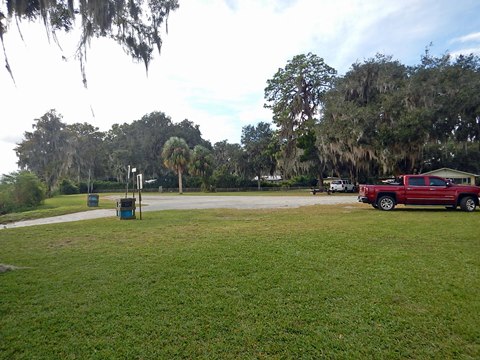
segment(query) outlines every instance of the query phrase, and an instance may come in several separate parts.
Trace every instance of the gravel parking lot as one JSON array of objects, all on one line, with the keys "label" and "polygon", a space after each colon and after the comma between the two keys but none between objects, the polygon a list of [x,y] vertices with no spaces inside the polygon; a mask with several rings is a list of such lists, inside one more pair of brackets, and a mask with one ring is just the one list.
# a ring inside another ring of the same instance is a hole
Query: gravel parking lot
[{"label": "gravel parking lot", "polygon": [[[320,205],[347,204],[352,204],[357,202],[357,195],[343,196],[327,195],[307,196],[223,196],[219,195],[213,196],[190,196],[186,195],[180,196],[142,195],[142,212],[168,210],[203,209],[223,208],[244,209],[289,208],[295,208],[303,206]],[[1,226],[1,228],[13,228],[75,221],[116,216],[116,211],[113,209],[96,209],[72,214],[64,215],[48,218],[22,221]],[[138,210],[138,198],[137,200],[137,212]]]}]

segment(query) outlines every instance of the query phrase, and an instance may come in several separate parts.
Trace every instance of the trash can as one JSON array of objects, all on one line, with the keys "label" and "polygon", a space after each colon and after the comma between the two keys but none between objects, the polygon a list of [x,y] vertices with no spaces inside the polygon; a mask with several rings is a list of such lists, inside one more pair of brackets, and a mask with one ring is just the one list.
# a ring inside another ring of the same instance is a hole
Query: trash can
[{"label": "trash can", "polygon": [[136,218],[135,211],[136,208],[135,203],[136,199],[134,198],[122,198],[117,201],[117,216],[122,220],[134,219]]},{"label": "trash can", "polygon": [[99,203],[99,195],[97,194],[88,194],[87,199],[87,206],[90,207],[98,207]]}]

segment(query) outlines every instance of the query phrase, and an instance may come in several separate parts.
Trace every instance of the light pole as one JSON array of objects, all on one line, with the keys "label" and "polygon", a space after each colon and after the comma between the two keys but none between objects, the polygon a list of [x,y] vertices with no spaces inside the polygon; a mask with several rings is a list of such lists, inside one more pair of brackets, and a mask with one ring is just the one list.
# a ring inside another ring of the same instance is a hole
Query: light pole
[{"label": "light pole", "polygon": [[136,168],[132,168],[131,170],[133,175],[133,198],[135,198],[135,178],[136,178],[135,174],[137,170]]},{"label": "light pole", "polygon": [[128,189],[129,181],[130,177],[131,167],[132,166],[128,165],[127,176],[126,189],[126,193],[125,198],[129,197],[128,196]]},{"label": "light pole", "polygon": [[137,185],[139,197],[139,204],[140,216],[140,220],[142,220],[142,209],[141,205],[142,199],[141,195],[143,187],[143,174],[138,174],[137,177]]}]

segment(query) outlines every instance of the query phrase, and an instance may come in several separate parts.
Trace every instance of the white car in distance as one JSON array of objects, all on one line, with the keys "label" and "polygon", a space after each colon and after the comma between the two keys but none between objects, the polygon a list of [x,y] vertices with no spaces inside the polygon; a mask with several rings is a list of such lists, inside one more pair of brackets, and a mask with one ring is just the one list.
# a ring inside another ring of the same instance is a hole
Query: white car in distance
[{"label": "white car in distance", "polygon": [[329,187],[330,192],[354,192],[356,189],[355,185],[349,180],[342,179],[340,180],[333,180],[330,184],[330,189]]}]

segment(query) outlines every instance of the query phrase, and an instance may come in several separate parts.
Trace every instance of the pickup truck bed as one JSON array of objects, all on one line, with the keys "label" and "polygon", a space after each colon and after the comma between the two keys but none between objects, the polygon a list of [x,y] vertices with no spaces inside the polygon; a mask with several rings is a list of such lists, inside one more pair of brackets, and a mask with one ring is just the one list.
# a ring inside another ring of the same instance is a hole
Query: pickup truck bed
[{"label": "pickup truck bed", "polygon": [[358,201],[370,204],[375,208],[387,211],[394,209],[397,204],[412,205],[439,205],[444,206],[450,209],[456,209],[459,205],[461,209],[468,212],[474,211],[479,204],[480,190],[479,186],[456,185],[440,177],[423,175],[404,175],[395,182],[387,185],[360,185],[359,192]]}]

